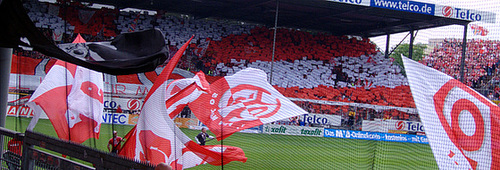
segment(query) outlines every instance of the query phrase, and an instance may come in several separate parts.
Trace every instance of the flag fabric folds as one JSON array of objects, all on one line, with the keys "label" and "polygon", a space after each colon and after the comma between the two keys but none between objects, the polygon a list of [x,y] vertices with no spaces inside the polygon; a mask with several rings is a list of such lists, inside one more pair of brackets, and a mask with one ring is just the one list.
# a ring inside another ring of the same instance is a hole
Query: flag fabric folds
[{"label": "flag fabric folds", "polygon": [[196,166],[201,164],[208,163],[212,165],[222,165],[232,161],[240,161],[245,162],[246,158],[243,151],[239,148],[230,146],[201,146],[195,143],[178,128],[171,118],[180,113],[187,104],[203,93],[207,93],[208,87],[204,74],[200,72],[193,78],[174,81],[170,83],[166,81],[170,75],[183,52],[189,43],[189,40],[174,56],[156,80],[150,91],[146,97],[137,125],[126,136],[127,140],[119,154],[136,160],[147,161],[152,164],[167,163],[175,169],[182,169]]},{"label": "flag fabric folds", "polygon": [[51,122],[59,138],[76,142],[81,143],[90,138],[99,138],[100,129],[100,125],[102,121],[103,107],[103,78],[102,74],[76,65],[58,60],[48,73],[45,78],[29,100],[27,105],[33,109],[35,115],[28,127],[29,131],[34,128],[41,114],[46,114]]},{"label": "flag fabric folds", "polygon": [[226,76],[216,81],[210,85],[210,89],[211,93],[203,94],[196,100],[190,103],[189,107],[198,119],[210,129],[216,136],[218,140],[224,139],[234,133],[239,131],[264,124],[308,113],[302,109],[281,94],[267,82],[267,76],[265,72],[261,70],[252,68],[248,68],[238,72],[231,76]]},{"label": "flag fabric folds", "polygon": [[[184,91],[190,87],[197,86],[199,83],[193,82],[184,89],[178,89],[178,83],[172,82],[169,86],[165,86],[166,82],[155,91],[145,103],[138,121],[135,142],[136,144],[134,158],[143,161],[148,161],[153,164],[164,162],[171,165],[174,169],[182,169],[196,166],[201,164],[208,163],[214,165],[222,165],[224,160],[226,164],[231,161],[246,161],[246,157],[241,149],[233,147],[222,147],[225,149],[217,148],[208,148],[200,146],[194,142],[177,127],[169,115],[176,115],[180,113],[185,103],[189,102],[190,98],[196,98],[196,92]],[[169,103],[174,103],[170,107],[166,107]],[[183,96],[180,100],[176,96]],[[198,82],[201,80],[199,78],[195,78]],[[176,88],[181,91],[175,92]],[[222,155],[221,151],[224,151]],[[172,88],[168,87],[175,86]]]},{"label": "flag fabric folds", "polygon": [[86,43],[86,42],[80,34],[78,34],[74,41],[71,43]]},{"label": "flag fabric folds", "polygon": [[[173,71],[180,58],[186,49],[193,37],[190,38],[174,55],[162,71],[155,81],[151,89],[148,93],[145,98],[145,103],[149,100],[150,96],[161,86],[165,84],[168,79]],[[137,123],[127,134],[125,137],[126,141],[123,146],[121,150],[120,149],[119,154],[127,157],[135,159],[137,154],[136,155],[137,141],[136,143],[137,135]]]},{"label": "flag fabric folds", "polygon": [[425,127],[426,134],[429,140],[430,145],[437,163],[440,169],[494,169],[500,167],[500,128],[499,107],[477,92],[458,81],[443,73],[414,61],[405,57],[402,57],[415,103],[421,119]]},{"label": "flag fabric folds", "polygon": [[207,93],[209,90],[209,84],[205,78],[204,72],[198,72],[194,78],[186,78],[178,80],[175,80],[168,85],[166,89],[166,98],[168,99],[165,103],[167,110],[167,114],[172,119],[180,113],[184,108],[186,106],[191,102],[198,98],[202,93]]},{"label": "flag fabric folds", "polygon": [[13,48],[22,48],[28,50],[34,50],[42,53],[48,56],[52,57],[97,71],[114,75],[122,75],[153,71],[158,66],[164,63],[169,54],[167,50],[163,33],[157,29],[153,29],[128,33],[124,33],[117,36],[111,41],[103,42],[91,42],[75,44],[69,43],[57,46],[42,33],[35,26],[26,13],[22,5],[22,2],[17,0],[3,0],[0,6],[0,21],[4,26],[0,28],[0,47]]}]

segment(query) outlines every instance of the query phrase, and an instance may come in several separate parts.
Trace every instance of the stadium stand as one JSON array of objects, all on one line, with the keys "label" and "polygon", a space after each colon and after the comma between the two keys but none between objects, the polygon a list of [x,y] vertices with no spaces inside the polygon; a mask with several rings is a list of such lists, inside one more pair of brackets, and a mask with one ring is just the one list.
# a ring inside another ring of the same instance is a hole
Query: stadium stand
[{"label": "stadium stand", "polygon": [[[211,83],[222,76],[231,75],[240,70],[249,67],[262,69],[269,74],[271,62],[273,29],[254,24],[226,20],[204,19],[194,19],[187,16],[175,14],[166,14],[160,11],[155,16],[137,12],[116,11],[111,9],[95,10],[75,2],[64,13],[57,4],[52,4],[35,1],[29,1],[26,5],[29,15],[39,28],[45,30],[47,37],[52,37],[55,42],[70,42],[79,32],[88,41],[96,41],[107,40],[119,33],[155,28],[163,31],[171,52],[175,52],[179,46],[194,34],[195,38],[179,64],[178,68],[195,72],[201,70],[208,74],[208,78]],[[408,84],[399,66],[393,65],[393,61],[377,51],[375,44],[371,43],[369,39],[349,36],[335,36],[323,33],[280,28],[277,32],[277,40],[272,85],[287,97],[317,100],[372,104],[373,105],[415,108]],[[300,105],[311,113],[346,115],[349,110],[349,106],[337,106],[310,103]],[[417,116],[395,110],[384,111],[369,109],[361,111],[375,114],[370,116],[358,114],[356,120],[375,118],[389,118],[406,120]],[[133,75],[116,76],[116,83],[145,84],[153,82],[162,68],[155,71]],[[15,53],[23,58],[33,57],[41,60],[46,72],[54,62],[47,57],[31,52],[19,51]],[[35,59],[28,67],[12,73],[33,75],[35,70],[38,66]],[[73,21],[64,21],[63,18],[80,18]],[[63,34],[61,38],[57,38],[59,34]]]},{"label": "stadium stand", "polygon": [[[64,18],[79,18],[79,20],[73,19],[66,19],[74,28],[74,33],[78,33],[89,34],[93,36],[105,36],[112,37],[117,35],[116,30],[116,26],[114,22],[116,18],[118,11],[113,9],[102,8],[98,10],[88,8],[84,8],[81,4],[76,2],[72,2],[70,6],[66,7],[65,10],[59,10],[59,17]],[[50,9],[51,4],[48,8]]]},{"label": "stadium stand", "polygon": [[[466,84],[474,88],[482,87],[497,71],[496,71],[499,61],[497,57],[500,51],[500,41],[484,40],[472,39],[467,41],[467,49],[465,63],[465,75]],[[462,40],[458,39],[444,39],[442,42],[437,44],[437,45],[431,53],[423,58],[420,62],[423,64],[441,71],[453,77],[458,79],[460,75],[459,71],[461,63],[461,46]]]},{"label": "stadium stand", "polygon": [[155,28],[162,30],[169,45],[179,47],[191,37],[191,35],[195,35],[192,44],[201,44],[208,40],[207,39],[218,41],[222,40],[222,37],[226,37],[232,34],[248,34],[255,25],[253,24],[247,24],[239,22],[234,22],[223,20],[208,20],[210,19],[196,20],[192,19],[186,16],[176,15],[164,15],[158,14],[154,16],[140,13],[138,12],[127,12],[123,11],[119,13],[118,19],[114,22],[118,23],[117,29],[120,33]]},{"label": "stadium stand", "polygon": [[[41,28],[47,28],[52,30],[57,36],[61,36],[65,32],[66,34],[70,34],[74,31],[75,27],[70,24],[65,22],[62,18],[58,16],[59,14],[59,6],[57,5],[46,3],[42,3],[35,1],[27,1],[24,5],[25,9],[28,11],[28,15],[35,24],[36,27]],[[64,31],[67,27],[66,32]],[[59,39],[59,37],[56,38]]]}]

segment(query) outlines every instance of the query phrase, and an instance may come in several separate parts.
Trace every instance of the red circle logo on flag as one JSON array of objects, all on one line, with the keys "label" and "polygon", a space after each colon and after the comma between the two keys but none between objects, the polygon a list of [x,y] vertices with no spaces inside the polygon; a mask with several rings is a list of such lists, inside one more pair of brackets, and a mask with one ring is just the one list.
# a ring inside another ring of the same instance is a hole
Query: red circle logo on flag
[{"label": "red circle logo on flag", "polygon": [[442,8],[442,12],[443,16],[447,17],[451,17],[453,14],[453,8],[449,6],[445,6]]},{"label": "red circle logo on flag", "polygon": [[399,130],[400,130],[404,129],[405,125],[405,122],[401,121],[397,121],[395,124],[396,129]]},{"label": "red circle logo on flag", "polygon": [[127,106],[129,110],[136,110],[140,109],[141,105],[141,101],[140,101],[136,99],[131,99],[127,102]]},{"label": "red circle logo on flag", "polygon": [[274,115],[278,112],[281,107],[281,101],[270,93],[270,92],[260,87],[252,85],[246,84],[242,84],[228,90],[224,93],[220,100],[219,105],[220,109],[219,111],[222,117],[224,117],[224,122],[231,122],[237,124],[236,126],[244,125],[246,121],[257,121],[262,118],[268,118]]},{"label": "red circle logo on flag", "polygon": [[435,109],[440,122],[448,137],[467,159],[473,168],[477,166],[478,162],[469,157],[469,153],[480,152],[491,152],[490,140],[493,143],[490,133],[492,134],[490,116],[494,116],[495,112],[498,112],[498,108],[489,101],[479,94],[455,79],[451,79],[440,88],[433,97]]}]

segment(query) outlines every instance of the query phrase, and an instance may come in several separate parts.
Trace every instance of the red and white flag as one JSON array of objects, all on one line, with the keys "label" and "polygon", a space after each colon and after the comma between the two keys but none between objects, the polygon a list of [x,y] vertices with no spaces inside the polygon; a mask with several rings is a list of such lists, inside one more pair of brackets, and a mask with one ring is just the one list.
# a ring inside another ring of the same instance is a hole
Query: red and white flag
[{"label": "red and white flag", "polygon": [[206,81],[204,72],[198,72],[194,78],[187,78],[175,80],[168,85],[166,89],[166,98],[168,99],[165,103],[169,117],[173,119],[177,115],[191,102],[195,100],[203,93],[207,93],[209,90],[209,83]]},{"label": "red and white flag", "polygon": [[211,93],[203,94],[195,101],[188,105],[197,118],[211,130],[216,136],[218,140],[224,139],[234,133],[239,131],[264,124],[304,114],[307,114],[307,112],[282,95],[267,82],[267,76],[265,72],[261,70],[252,68],[248,68],[238,72],[231,76],[227,76],[218,80],[210,85],[210,89]]},{"label": "red and white flag", "polygon": [[458,81],[443,73],[402,56],[406,71],[415,103],[421,119],[425,126],[425,130],[432,150],[437,163],[440,169],[498,169],[500,166],[500,111],[499,107],[477,92]]},{"label": "red and white flag", "polygon": [[27,129],[31,130],[34,128],[41,114],[46,114],[51,122],[59,138],[76,142],[81,143],[90,138],[99,138],[100,129],[100,125],[102,121],[103,107],[103,77],[101,73],[69,63],[58,60],[48,73],[45,78],[29,100],[27,105],[33,109],[35,115]]},{"label": "red and white flag", "polygon": [[145,103],[137,125],[126,137],[128,141],[120,152],[120,154],[137,160],[146,161],[153,164],[164,163],[170,164],[175,169],[181,169],[188,168],[207,163],[218,166],[226,164],[232,161],[237,161],[246,162],[244,151],[237,147],[216,145],[208,146],[201,146],[194,142],[181,131],[175,124],[171,118],[179,114],[188,103],[195,99],[202,93],[207,93],[203,91],[208,89],[208,83],[204,78],[204,74],[200,72],[195,78],[187,79],[177,80],[169,84],[165,88],[166,82],[155,91]]},{"label": "red and white flag", "polygon": [[[148,101],[151,95],[155,93],[152,93],[161,86],[168,80],[174,69],[188,45],[194,36],[193,36],[176,52],[162,71],[160,75],[156,78],[155,82],[151,88],[150,92],[146,95],[145,101]],[[127,139],[121,150],[120,149],[119,154],[130,158],[135,158],[136,156],[136,151],[137,143],[135,139],[136,139],[137,135],[137,123],[127,134],[124,138]]]},{"label": "red and white flag", "polygon": [[[175,64],[169,63],[156,80],[151,91],[147,94],[137,125],[131,132],[136,134],[128,133],[129,138],[125,144],[120,154],[137,160],[146,161],[153,164],[164,163],[170,164],[175,169],[181,169],[193,167],[201,164],[208,163],[212,165],[222,165],[232,161],[238,161],[245,162],[247,158],[244,155],[244,153],[240,148],[228,146],[201,146],[195,143],[180,130],[175,124],[169,115],[174,116],[178,114],[186,104],[195,99],[202,93],[208,89],[208,83],[204,78],[204,73],[198,73],[194,78],[190,79],[175,81],[169,84],[166,81],[171,73]],[[170,62],[177,63],[177,59],[183,52],[189,43],[189,40],[177,53]]]}]

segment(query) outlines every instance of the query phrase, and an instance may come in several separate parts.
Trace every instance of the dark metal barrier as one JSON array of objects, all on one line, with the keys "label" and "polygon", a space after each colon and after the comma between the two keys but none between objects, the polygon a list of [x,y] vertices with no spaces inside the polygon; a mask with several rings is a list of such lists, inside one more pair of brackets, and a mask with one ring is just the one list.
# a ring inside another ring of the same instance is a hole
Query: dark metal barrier
[{"label": "dark metal barrier", "polygon": [[[5,138],[0,138],[2,141],[10,141],[2,147],[4,151],[0,160],[2,169],[24,169],[28,170],[35,169],[154,169],[155,166],[147,163],[139,162],[120,156],[101,151],[85,146],[71,142],[58,139],[34,132],[28,131],[24,134],[4,128],[0,127],[0,134]],[[81,163],[55,155],[54,153],[60,154],[83,161],[88,163]]]},{"label": "dark metal barrier", "polygon": [[1,139],[0,137],[0,141],[3,145],[2,146],[1,158],[0,160],[2,169],[6,169],[6,168],[10,170],[20,169],[21,167],[21,161],[22,142],[24,138],[24,134],[19,132],[0,127],[0,135],[2,135]]}]

